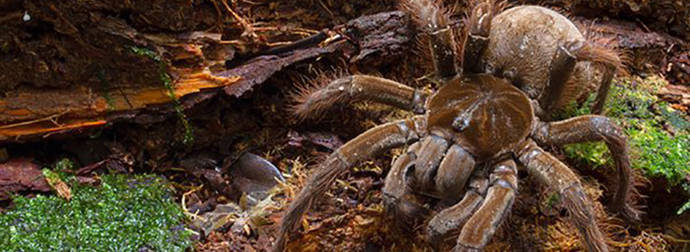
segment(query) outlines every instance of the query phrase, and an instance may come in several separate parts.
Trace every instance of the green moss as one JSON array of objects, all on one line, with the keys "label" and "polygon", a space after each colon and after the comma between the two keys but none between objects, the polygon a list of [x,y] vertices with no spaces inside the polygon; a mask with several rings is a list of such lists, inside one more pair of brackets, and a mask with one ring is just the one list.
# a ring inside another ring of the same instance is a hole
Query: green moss
[{"label": "green moss", "polygon": [[572,158],[588,164],[595,167],[600,167],[611,163],[610,155],[607,148],[605,144],[601,142],[594,142],[590,143],[586,143],[566,145],[565,149],[566,155],[570,158]]},{"label": "green moss", "polygon": [[69,159],[68,158],[64,158],[55,163],[55,170],[58,171],[62,171],[73,170],[74,166],[73,162]]},{"label": "green moss", "polygon": [[634,127],[626,129],[630,144],[632,148],[634,160],[632,162],[633,167],[643,170],[647,175],[654,176],[661,176],[666,178],[674,185],[679,184],[690,171],[690,136],[686,133],[672,136],[651,120],[629,120],[635,122]]},{"label": "green moss", "polygon": [[109,83],[106,79],[106,74],[105,70],[102,68],[97,71],[96,75],[101,84],[101,91],[102,95],[106,102],[108,112],[109,111],[113,111],[115,107],[113,99],[109,92],[111,88],[110,84]]},{"label": "green moss", "polygon": [[172,79],[167,71],[167,67],[160,57],[153,51],[147,48],[136,47],[132,46],[134,47],[129,47],[132,52],[137,55],[149,58],[158,64],[159,68],[160,79],[164,86],[168,92],[168,95],[173,103],[174,108],[178,117],[183,125],[184,129],[184,135],[182,141],[185,144],[189,144],[193,143],[194,139],[193,129],[186,116],[179,100],[176,96],[172,84]]},{"label": "green moss", "polygon": [[[619,81],[612,86],[606,107],[607,116],[613,119],[625,129],[631,149],[633,167],[642,171],[648,176],[665,178],[673,185],[690,186],[683,183],[685,176],[690,173],[690,122],[679,112],[673,109],[666,103],[659,100],[655,94],[667,82],[657,77],[646,78],[633,81]],[[570,158],[594,167],[612,165],[612,160],[604,143],[584,143],[582,144],[572,144],[565,147],[566,155]],[[573,104],[566,107],[557,117],[566,118],[590,113],[589,108],[594,99],[594,94],[581,107]],[[682,210],[690,208],[690,201],[681,209]]]},{"label": "green moss", "polygon": [[40,196],[30,199],[22,197],[14,198],[15,208],[0,216],[0,246],[5,251],[136,251],[142,248],[149,248],[158,251],[183,251],[191,245],[190,234],[183,226],[184,214],[174,202],[166,185],[162,179],[149,175],[136,176],[131,178],[121,175],[104,175],[100,187],[82,186],[71,179],[73,197],[70,201],[54,196]]}]

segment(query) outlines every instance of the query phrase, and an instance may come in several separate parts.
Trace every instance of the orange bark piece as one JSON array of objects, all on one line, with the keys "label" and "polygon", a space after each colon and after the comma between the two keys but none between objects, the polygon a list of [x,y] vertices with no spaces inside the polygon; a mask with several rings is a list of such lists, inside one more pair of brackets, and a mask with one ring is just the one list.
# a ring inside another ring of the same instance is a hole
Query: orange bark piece
[{"label": "orange bark piece", "polygon": [[[152,105],[164,104],[172,102],[170,91],[165,86],[135,89],[134,88],[114,90],[110,92],[107,99],[88,90],[73,90],[65,92],[25,92],[0,100],[0,120],[5,125],[0,125],[0,141],[35,135],[43,135],[90,127],[101,126],[107,123],[105,119],[107,113],[139,109]],[[229,86],[239,81],[242,77],[236,76],[227,77],[215,76],[207,70],[205,71],[182,74],[173,85],[173,94],[175,99],[207,89]]]}]

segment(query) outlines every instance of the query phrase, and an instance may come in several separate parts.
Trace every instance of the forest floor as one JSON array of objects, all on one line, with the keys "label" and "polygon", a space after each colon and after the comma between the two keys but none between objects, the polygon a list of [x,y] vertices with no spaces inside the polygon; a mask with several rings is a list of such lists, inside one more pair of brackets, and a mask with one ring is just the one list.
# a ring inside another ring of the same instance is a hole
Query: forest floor
[{"label": "forest floor", "polygon": [[[300,84],[320,76],[359,73],[378,75],[431,91],[436,85],[428,80],[431,63],[416,49],[414,28],[396,10],[396,1],[333,1],[329,0],[243,1],[76,1],[57,4],[12,0],[0,2],[0,140],[3,145],[0,151],[0,224],[9,228],[0,234],[0,245],[21,249],[57,250],[81,243],[115,242],[113,249],[137,250],[266,251],[274,241],[280,219],[314,167],[339,145],[375,125],[410,116],[412,113],[374,104],[357,104],[339,107],[320,120],[299,122],[289,113],[290,94]],[[604,145],[590,144],[554,147],[549,150],[582,175],[587,195],[594,200],[599,222],[612,239],[607,243],[616,251],[687,251],[690,247],[690,209],[690,166],[690,49],[687,25],[688,5],[664,1],[634,5],[625,1],[574,1],[569,5],[554,1],[542,1],[593,31],[615,39],[618,47],[627,52],[630,75],[616,77],[606,113],[624,127],[630,142],[634,168],[647,179],[639,188],[645,213],[640,223],[626,223],[604,208],[610,197],[612,163]],[[415,234],[397,232],[394,221],[385,217],[380,192],[392,159],[404,150],[396,149],[355,167],[333,185],[325,199],[312,209],[288,247],[296,251],[431,251],[420,228]],[[507,219],[487,247],[487,251],[582,251],[582,243],[554,194],[520,172],[519,195]],[[273,165],[286,179],[270,190],[245,189],[244,184],[272,185]],[[91,219],[114,218],[119,220],[87,232]],[[581,104],[564,110],[565,117],[588,113]],[[73,224],[79,235],[72,237],[53,236]],[[258,178],[232,172],[239,170],[263,170]],[[36,231],[31,225],[48,220],[58,224]],[[331,42],[345,30],[350,37],[347,41]],[[466,6],[460,3],[453,17],[459,19]],[[368,20],[356,18],[383,12],[388,13]],[[249,161],[241,162],[246,153],[257,154]],[[118,236],[118,230],[130,230],[132,235]],[[105,209],[122,209],[123,215]],[[34,222],[28,216],[44,216]],[[61,208],[52,215],[45,212]],[[151,241],[166,239],[166,244]]]}]

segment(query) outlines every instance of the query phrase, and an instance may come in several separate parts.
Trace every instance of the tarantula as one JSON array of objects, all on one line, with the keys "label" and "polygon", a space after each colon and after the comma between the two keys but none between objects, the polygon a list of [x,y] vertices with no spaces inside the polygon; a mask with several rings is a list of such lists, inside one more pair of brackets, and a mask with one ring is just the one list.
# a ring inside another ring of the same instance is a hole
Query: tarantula
[{"label": "tarantula", "polygon": [[[385,208],[394,220],[406,222],[407,226],[416,225],[429,217],[426,232],[431,245],[439,249],[447,238],[458,234],[454,251],[474,251],[483,249],[509,211],[518,191],[517,167],[524,167],[530,175],[559,193],[572,221],[582,236],[584,245],[591,251],[607,251],[606,238],[597,226],[591,201],[584,193],[578,176],[562,162],[540,147],[590,141],[604,141],[611,152],[617,167],[619,182],[611,207],[613,211],[633,215],[637,212],[631,205],[632,178],[625,135],[619,127],[606,117],[595,115],[580,116],[557,122],[544,122],[535,115],[542,103],[515,86],[516,76],[525,74],[522,69],[498,76],[496,71],[481,72],[476,69],[496,68],[496,63],[478,61],[480,55],[491,55],[491,37],[480,37],[499,28],[491,29],[486,20],[497,9],[485,4],[476,5],[468,22],[463,45],[457,47],[448,13],[438,2],[427,0],[403,0],[403,7],[411,13],[420,27],[428,33],[434,68],[443,85],[427,99],[421,91],[391,80],[365,75],[352,75],[337,79],[316,90],[305,90],[294,110],[299,115],[307,117],[337,103],[355,100],[369,100],[423,113],[411,118],[379,125],[355,137],[328,156],[309,179],[284,216],[274,251],[283,251],[290,233],[296,230],[301,217],[326,191],[333,182],[355,164],[392,148],[408,145],[406,153],[396,157],[386,178],[383,190]],[[548,86],[563,86],[579,55],[571,52],[584,47],[581,41],[558,40],[550,62],[539,62],[549,69]],[[560,20],[556,14],[535,6],[522,6],[517,8],[534,10],[545,19]],[[456,64],[456,50],[464,55],[464,65],[459,70]],[[548,94],[559,93],[551,90],[536,90]]]}]

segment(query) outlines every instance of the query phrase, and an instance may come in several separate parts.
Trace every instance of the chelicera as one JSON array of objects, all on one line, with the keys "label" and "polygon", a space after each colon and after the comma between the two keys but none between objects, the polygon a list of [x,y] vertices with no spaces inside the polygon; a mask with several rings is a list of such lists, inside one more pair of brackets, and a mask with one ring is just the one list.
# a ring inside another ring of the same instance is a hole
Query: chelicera
[{"label": "chelicera", "polygon": [[[383,124],[368,130],[341,146],[323,161],[290,206],[283,220],[274,251],[283,251],[289,237],[297,228],[302,216],[327,190],[334,181],[354,165],[392,148],[407,146],[407,151],[394,160],[386,178],[383,193],[387,213],[404,226],[426,225],[427,238],[435,248],[443,248],[448,238],[457,237],[452,245],[455,251],[476,251],[484,248],[509,212],[518,191],[518,168],[523,167],[532,178],[558,192],[572,222],[580,232],[584,246],[591,251],[607,251],[606,237],[598,228],[591,200],[585,195],[578,175],[551,154],[540,147],[592,141],[605,141],[616,163],[619,182],[610,209],[635,219],[638,213],[632,206],[632,178],[626,138],[621,129],[608,118],[598,115],[580,116],[561,121],[547,122],[537,117],[541,95],[530,96],[515,79],[526,71],[515,67],[512,74],[499,74],[495,71],[486,71],[488,65],[498,70],[500,64],[478,59],[490,59],[491,37],[478,36],[496,30],[483,21],[498,9],[488,5],[478,4],[469,20],[464,46],[457,46],[447,13],[437,2],[429,0],[404,0],[403,5],[430,36],[430,46],[437,76],[442,84],[427,100],[421,91],[391,80],[365,75],[352,75],[333,80],[323,87],[303,91],[294,110],[298,115],[307,118],[320,113],[334,104],[356,100],[367,100],[416,111],[423,114],[406,119]],[[536,93],[547,92],[554,83],[564,82],[577,61],[573,48],[586,48],[577,41],[566,40],[554,47],[550,62],[544,63],[549,70],[547,87]],[[559,18],[539,7],[516,7],[536,10],[547,18]],[[465,54],[463,68],[456,67],[456,51]]]}]

